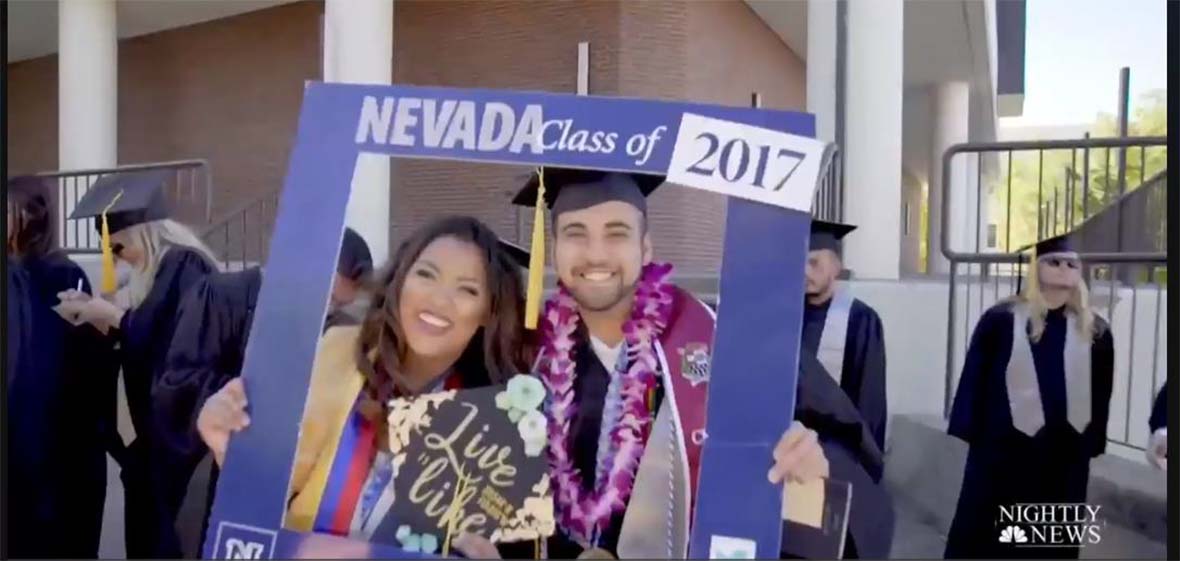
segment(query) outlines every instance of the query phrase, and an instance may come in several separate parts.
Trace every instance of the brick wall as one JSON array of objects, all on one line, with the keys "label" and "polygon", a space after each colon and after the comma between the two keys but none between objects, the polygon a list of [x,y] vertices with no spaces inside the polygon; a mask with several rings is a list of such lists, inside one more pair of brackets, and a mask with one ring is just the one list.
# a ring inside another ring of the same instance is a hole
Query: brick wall
[{"label": "brick wall", "polygon": [[[119,41],[118,62],[118,161],[122,164],[194,158],[208,158],[213,169],[215,218],[259,194],[281,188],[305,80],[320,79],[319,2],[301,2]],[[6,147],[10,174],[57,169],[57,56],[53,55],[8,65],[8,91],[9,141]]]},{"label": "brick wall", "polygon": [[[575,92],[578,42],[590,42],[590,93],[748,105],[751,92],[761,92],[766,108],[802,109],[805,91],[803,62],[741,1],[596,1],[566,2],[396,0],[394,23],[394,81],[403,84]],[[200,157],[210,159],[216,184],[215,217],[282,184],[304,80],[320,78],[320,3],[311,0],[121,41],[119,56],[119,158],[122,163]],[[391,207],[393,244],[430,218],[451,212],[478,215],[507,239],[525,240],[531,224],[531,213],[510,207],[509,199],[527,170],[521,167],[400,160],[394,164]],[[677,187],[665,187],[651,198],[653,230],[658,258],[672,261],[684,271],[709,273],[718,269],[725,202],[720,196]],[[29,171],[56,168],[56,57],[43,58],[9,65],[10,171]]]}]

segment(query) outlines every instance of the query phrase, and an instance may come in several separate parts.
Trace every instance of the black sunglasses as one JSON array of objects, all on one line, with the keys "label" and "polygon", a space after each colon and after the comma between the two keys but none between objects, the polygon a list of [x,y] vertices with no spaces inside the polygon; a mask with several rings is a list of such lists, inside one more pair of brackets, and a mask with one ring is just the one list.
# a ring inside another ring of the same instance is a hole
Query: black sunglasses
[{"label": "black sunglasses", "polygon": [[115,256],[120,256],[124,248],[124,245],[120,243],[112,244],[112,251]]},{"label": "black sunglasses", "polygon": [[1042,260],[1048,265],[1056,268],[1064,266],[1073,269],[1080,269],[1080,261],[1075,258],[1049,257]]}]

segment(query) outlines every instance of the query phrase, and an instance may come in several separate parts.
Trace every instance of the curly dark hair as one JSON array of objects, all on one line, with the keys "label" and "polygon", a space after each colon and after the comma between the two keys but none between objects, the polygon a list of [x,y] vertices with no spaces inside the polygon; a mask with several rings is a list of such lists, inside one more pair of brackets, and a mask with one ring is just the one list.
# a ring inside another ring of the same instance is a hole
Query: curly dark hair
[{"label": "curly dark hair", "polygon": [[[475,245],[483,256],[490,302],[489,311],[482,326],[478,329],[455,364],[454,370],[462,379],[463,387],[476,387],[502,383],[515,374],[527,370],[527,350],[524,345],[523,328],[523,282],[516,263],[499,243],[499,239],[491,229],[476,218],[465,216],[451,216],[435,220],[419,229],[399,246],[392,261],[374,278],[373,299],[362,325],[356,352],[356,362],[366,381],[360,410],[367,418],[383,427],[388,403],[396,391],[410,396],[423,389],[407,387],[398,367],[406,352],[405,339],[398,314],[400,293],[412,266],[426,247],[439,238],[449,237]],[[376,360],[370,358],[376,349]]]},{"label": "curly dark hair", "polygon": [[50,210],[50,187],[44,179],[32,176],[20,176],[7,180],[9,215],[15,222],[10,228],[10,234],[7,239],[7,248],[10,254],[26,259],[37,259],[45,256],[55,250],[54,222]]}]

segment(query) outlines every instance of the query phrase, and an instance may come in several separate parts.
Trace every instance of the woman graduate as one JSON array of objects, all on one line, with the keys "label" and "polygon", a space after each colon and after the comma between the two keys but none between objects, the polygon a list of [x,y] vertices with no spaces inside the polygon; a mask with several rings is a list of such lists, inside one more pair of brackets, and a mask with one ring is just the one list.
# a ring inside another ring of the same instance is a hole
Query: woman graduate
[{"label": "woman graduate", "polygon": [[136,439],[129,445],[121,475],[126,495],[126,540],[128,557],[179,557],[182,551],[173,524],[187,490],[189,472],[185,471],[176,456],[160,444],[159,428],[152,412],[151,389],[162,373],[172,337],[178,305],[189,287],[216,268],[214,254],[186,227],[170,219],[162,187],[171,172],[165,169],[111,174],[99,179],[78,203],[72,219],[94,217],[103,237],[103,296],[115,291],[114,258],[119,258],[133,268],[128,291],[131,308],[125,311],[104,298],[91,298],[71,291],[61,294],[65,311],[110,333],[118,341],[128,405]]},{"label": "woman graduate", "polygon": [[116,430],[117,358],[111,343],[90,325],[72,325],[55,312],[59,292],[74,288],[89,293],[89,283],[83,270],[55,247],[49,188],[41,178],[19,177],[8,181],[8,216],[7,249],[25,283],[24,297],[10,292],[10,302],[25,315],[9,325],[10,334],[16,332],[23,340],[15,349],[20,365],[9,371],[8,415],[11,431],[9,504],[14,514],[10,528],[11,554],[16,557],[97,557],[106,487],[107,451],[119,458],[123,447]]},{"label": "woman graduate", "polygon": [[[525,368],[522,340],[523,291],[517,263],[488,227],[471,217],[450,217],[433,222],[420,229],[400,246],[391,265],[380,275],[381,290],[375,295],[363,325],[330,328],[320,340],[290,486],[290,498],[285,528],[369,539],[382,517],[384,491],[392,488],[391,463],[388,448],[386,404],[390,399],[450,389],[467,389],[502,383]],[[229,435],[249,425],[244,386],[240,378],[231,381],[205,402],[197,419],[197,430],[219,465],[223,462]],[[358,462],[368,467],[363,472],[349,469]],[[396,546],[393,536],[377,536],[381,540]],[[453,546],[464,552],[463,540],[456,539]]]},{"label": "woman graduate", "polygon": [[1015,540],[1001,541],[1000,507],[1010,508],[1023,503],[1085,503],[1090,460],[1105,450],[1114,356],[1113,340],[1107,323],[1091,310],[1077,255],[1066,235],[1036,243],[1025,291],[1017,297],[994,306],[983,315],[973,333],[950,416],[948,432],[966,441],[970,446],[956,512],[948,537],[946,557],[1029,558],[1077,558],[1079,547],[1023,547]]}]

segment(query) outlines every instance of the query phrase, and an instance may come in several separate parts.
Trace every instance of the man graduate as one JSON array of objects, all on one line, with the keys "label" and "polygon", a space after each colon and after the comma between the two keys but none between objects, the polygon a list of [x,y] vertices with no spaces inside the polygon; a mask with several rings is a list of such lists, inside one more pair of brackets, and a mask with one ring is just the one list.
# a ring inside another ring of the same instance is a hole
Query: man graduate
[{"label": "man graduate", "polygon": [[[646,197],[664,181],[663,177],[596,171],[545,168],[532,176],[513,202],[537,208],[526,318],[537,318],[542,257],[544,205],[552,210],[558,290],[540,315],[539,350],[534,370],[548,389],[549,458],[559,530],[547,543],[547,557],[683,558],[686,554],[705,420],[705,408],[715,316],[707,306],[669,281],[672,266],[653,262]],[[804,481],[828,475],[829,465],[816,433],[797,421],[783,436],[768,463],[774,464],[767,476],[773,484],[788,478]]]},{"label": "man graduate", "polygon": [[843,237],[857,227],[849,225],[813,220],[811,227],[810,248],[806,268],[806,295],[802,336],[802,350],[817,357],[824,369],[839,384],[859,410],[880,450],[884,451],[887,422],[886,357],[882,323],[877,313],[865,303],[851,295],[846,287],[839,287],[837,280],[843,269],[841,258]]},{"label": "man graduate", "polygon": [[1080,262],[1066,235],[1036,243],[1024,292],[987,310],[979,321],[972,336],[951,411],[948,432],[970,444],[957,510],[948,535],[946,558],[1077,558],[1078,545],[1059,547],[1022,547],[1013,540],[1001,543],[1000,508],[1027,503],[1086,503],[1090,459],[1104,453],[1114,359],[1113,339],[1107,323],[1089,308],[1087,290],[1080,273]]}]

